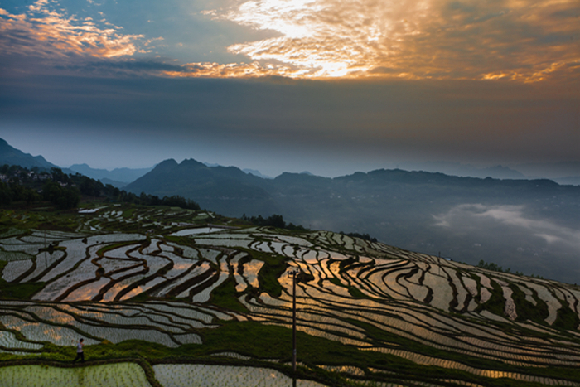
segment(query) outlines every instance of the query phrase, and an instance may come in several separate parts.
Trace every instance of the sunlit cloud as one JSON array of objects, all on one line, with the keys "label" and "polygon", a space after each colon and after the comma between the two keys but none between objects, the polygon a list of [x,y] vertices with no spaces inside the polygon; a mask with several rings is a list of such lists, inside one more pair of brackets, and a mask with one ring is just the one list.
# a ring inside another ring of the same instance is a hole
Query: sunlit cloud
[{"label": "sunlit cloud", "polygon": [[28,7],[26,12],[19,14],[11,14],[0,7],[0,54],[14,54],[39,56],[45,58],[64,58],[74,54],[92,57],[106,58],[130,56],[143,51],[136,42],[143,39],[143,35],[127,35],[120,32],[121,28],[113,25],[103,20],[96,22],[91,17],[79,18],[74,15],[69,15],[62,9],[56,9],[57,4],[51,7],[51,0],[39,0]]},{"label": "sunlit cloud", "polygon": [[190,63],[171,70],[164,70],[161,74],[172,77],[185,77],[208,78],[249,78],[269,76],[276,76],[295,77],[298,71],[287,66],[277,65],[262,65],[257,61],[248,64],[240,63],[223,64],[207,62],[203,63]]},{"label": "sunlit cloud", "polygon": [[[170,71],[162,70],[147,74],[174,77],[197,77],[230,78],[276,76],[319,79],[340,78],[360,79],[509,80],[521,82],[580,79],[580,4],[576,1],[552,0],[496,0],[492,1],[418,0],[228,0],[233,6],[203,12],[207,17],[217,22],[228,21],[259,32],[264,39],[252,41],[234,41],[226,47],[217,47],[216,52],[225,49],[241,59],[224,63],[211,59],[207,63],[193,59],[185,52],[181,64],[156,51],[156,42],[163,39],[123,33],[123,29],[108,22],[105,12],[96,12],[97,3],[86,0],[94,14],[79,16],[67,13],[55,0],[37,0],[21,13],[13,14],[0,7],[0,55],[12,54],[62,60],[75,56],[92,58],[124,60],[149,51],[161,62],[182,67]],[[211,50],[204,58],[213,58]]]},{"label": "sunlit cloud", "polygon": [[[507,79],[525,82],[541,81],[555,77],[578,76],[580,69],[580,26],[578,2],[551,0],[507,0],[493,1],[407,0],[400,1],[352,0],[252,0],[243,2],[232,9],[208,11],[206,15],[215,19],[232,21],[257,30],[270,30],[276,36],[263,40],[234,44],[227,48],[231,53],[243,55],[261,64],[255,68],[264,69],[269,64],[278,64],[286,76],[306,78],[349,78],[372,77],[408,79],[477,79],[488,80]],[[229,64],[230,69],[241,65]]]}]

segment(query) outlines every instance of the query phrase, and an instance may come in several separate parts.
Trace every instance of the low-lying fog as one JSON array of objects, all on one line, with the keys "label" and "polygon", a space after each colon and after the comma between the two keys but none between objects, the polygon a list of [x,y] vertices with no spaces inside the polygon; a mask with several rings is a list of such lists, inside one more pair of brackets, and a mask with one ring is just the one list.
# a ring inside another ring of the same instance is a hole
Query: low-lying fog
[{"label": "low-lying fog", "polygon": [[[435,226],[440,229],[438,233],[446,236],[442,241],[442,248],[447,247],[446,255],[472,264],[478,262],[478,258],[498,264],[505,269],[509,268],[529,274],[539,275],[546,278],[552,278],[572,283],[580,282],[580,230],[558,224],[548,219],[537,219],[526,213],[525,206],[488,206],[480,204],[461,204],[444,213],[433,216]],[[456,242],[456,248],[451,245]],[[469,246],[473,251],[469,252]]]}]

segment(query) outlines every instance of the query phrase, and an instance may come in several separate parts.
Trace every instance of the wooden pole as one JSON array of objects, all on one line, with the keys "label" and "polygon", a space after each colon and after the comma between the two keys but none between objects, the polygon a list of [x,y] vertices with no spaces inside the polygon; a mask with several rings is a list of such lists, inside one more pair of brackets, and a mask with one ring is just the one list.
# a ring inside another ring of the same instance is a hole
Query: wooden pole
[{"label": "wooden pole", "polygon": [[292,368],[295,373],[296,371],[297,350],[296,337],[296,277],[297,273],[295,270],[292,277],[293,279],[293,290],[292,313],[292,343],[293,347],[292,356]]}]

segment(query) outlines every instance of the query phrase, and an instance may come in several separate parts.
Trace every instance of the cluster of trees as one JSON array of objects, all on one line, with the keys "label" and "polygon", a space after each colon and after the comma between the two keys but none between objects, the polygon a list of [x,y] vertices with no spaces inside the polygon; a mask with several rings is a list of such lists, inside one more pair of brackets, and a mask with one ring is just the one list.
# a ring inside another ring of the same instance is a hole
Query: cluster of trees
[{"label": "cluster of trees", "polygon": [[5,165],[0,168],[0,172],[10,177],[7,182],[0,182],[0,205],[9,205],[13,202],[26,202],[28,206],[34,202],[45,201],[50,202],[58,208],[64,210],[78,207],[82,196],[120,202],[151,206],[177,206],[185,209],[200,210],[199,204],[192,200],[179,196],[160,197],[145,194],[137,195],[130,193],[80,174],[66,174],[59,168],[51,168],[50,172],[36,172],[36,176],[42,176],[42,179],[32,179],[27,168]]},{"label": "cluster of trees", "polygon": [[[482,268],[493,271],[497,272],[506,273],[511,273],[511,269],[509,268],[505,269],[505,270],[500,266],[494,263],[488,263],[483,260],[480,260],[476,267]],[[531,274],[530,277],[535,278],[544,278],[540,276],[536,276],[533,274]],[[518,271],[517,271],[513,274],[520,275],[524,275],[524,274]]]},{"label": "cluster of trees", "polygon": [[150,206],[173,206],[180,207],[183,209],[197,210],[201,210],[200,205],[196,202],[190,199],[175,195],[173,196],[166,196],[159,198],[158,196],[150,195],[143,193],[139,196],[123,191],[126,195],[127,199],[124,201],[132,201],[138,204]]},{"label": "cluster of trees", "polygon": [[80,193],[75,187],[67,186],[62,186],[58,183],[50,179],[45,181],[40,190],[35,189],[24,185],[17,181],[13,181],[6,183],[0,181],[0,204],[5,205],[9,205],[13,202],[25,202],[29,205],[34,202],[47,201],[51,203],[60,209],[67,209],[77,207],[80,201]]},{"label": "cluster of trees", "polygon": [[21,201],[29,203],[40,200],[40,195],[36,191],[26,187],[19,184],[0,182],[0,204],[4,205],[8,205],[15,201]]},{"label": "cluster of trees", "polygon": [[341,235],[345,235],[362,239],[367,240],[375,243],[379,241],[377,239],[370,236],[370,234],[361,234],[354,232],[345,234],[342,230],[340,233]]},{"label": "cluster of trees", "polygon": [[249,222],[255,225],[262,226],[270,226],[281,229],[294,230],[305,230],[304,226],[298,225],[294,225],[291,223],[286,223],[283,218],[283,215],[278,215],[274,214],[264,219],[261,215],[248,217],[244,214],[241,219]]},{"label": "cluster of trees", "polygon": [[509,267],[505,270],[500,266],[494,263],[489,263],[485,262],[482,258],[476,266],[477,267],[497,272],[506,273],[510,273],[511,269]]},{"label": "cluster of trees", "polygon": [[68,209],[77,208],[81,198],[80,192],[75,186],[63,186],[59,183],[49,179],[44,183],[41,193],[43,200],[50,202],[58,208],[63,210]]}]

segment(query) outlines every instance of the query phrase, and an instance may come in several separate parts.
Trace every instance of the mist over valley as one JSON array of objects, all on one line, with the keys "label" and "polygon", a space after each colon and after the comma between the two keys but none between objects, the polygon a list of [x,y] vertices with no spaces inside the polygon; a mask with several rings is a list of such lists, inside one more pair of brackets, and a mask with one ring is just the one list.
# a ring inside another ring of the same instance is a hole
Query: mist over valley
[{"label": "mist over valley", "polygon": [[245,173],[234,167],[208,167],[194,160],[186,160],[179,164],[173,160],[166,160],[158,165],[155,169],[127,186],[127,190],[137,193],[144,192],[159,196],[182,195],[198,202],[205,208],[230,216],[267,216],[281,213],[286,221],[312,229],[331,230],[337,232],[368,234],[382,242],[411,250],[435,255],[475,265],[482,260],[495,263],[503,268],[572,283],[577,282],[580,274],[579,254],[580,204],[580,187],[559,185],[551,180],[506,180],[448,176],[440,173],[422,172],[410,172],[398,169],[356,173],[348,176],[329,178],[305,174],[285,173],[273,179],[263,179]]},{"label": "mist over valley", "polygon": [[[548,179],[526,180],[518,171],[503,167],[477,168],[456,163],[408,164],[409,167],[454,171],[459,174],[509,176],[514,178],[461,177],[435,172],[406,171],[398,168],[361,172],[332,178],[317,176],[310,173],[284,173],[274,178],[265,177],[257,170],[225,167],[215,163],[204,163],[191,159],[178,162],[170,158],[150,168],[132,169],[119,167],[111,171],[92,168],[85,164],[76,164],[63,170],[70,173],[80,173],[139,195],[143,193],[160,197],[179,195],[199,203],[203,208],[226,216],[241,217],[282,215],[285,221],[308,229],[363,234],[397,247],[475,265],[482,261],[495,264],[503,269],[576,284],[580,275],[580,187],[559,185]],[[26,166],[49,169],[55,166],[40,156],[34,157],[10,146],[5,141],[0,150],[0,164],[20,163]],[[576,173],[575,165],[567,163],[562,173]]]}]

